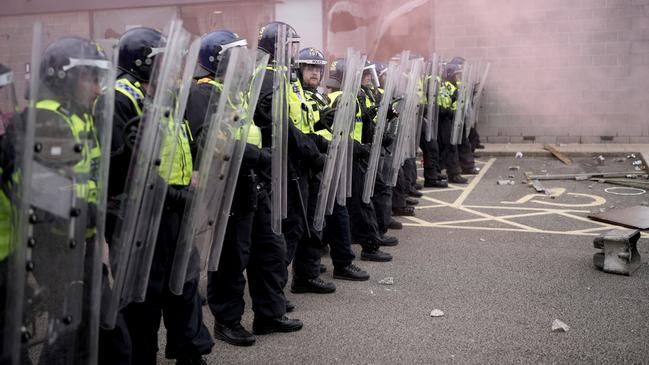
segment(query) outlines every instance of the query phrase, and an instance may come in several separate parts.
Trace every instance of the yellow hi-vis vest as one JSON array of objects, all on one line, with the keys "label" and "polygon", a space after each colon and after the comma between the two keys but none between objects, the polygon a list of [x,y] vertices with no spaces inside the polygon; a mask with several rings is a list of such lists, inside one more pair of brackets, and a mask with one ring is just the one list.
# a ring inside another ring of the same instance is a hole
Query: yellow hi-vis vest
[{"label": "yellow hi-vis vest", "polygon": [[[184,119],[177,138],[175,141],[170,138],[164,139],[160,155],[161,163],[159,172],[162,177],[169,176],[165,179],[168,185],[179,185],[186,186],[190,184],[192,175],[193,163],[190,150],[191,133],[187,123]],[[144,115],[140,105],[144,102],[145,97],[139,82],[133,84],[127,78],[123,78],[116,81],[115,90],[127,96],[137,110],[139,116]],[[169,117],[167,125],[169,133],[175,130],[175,123],[172,117]],[[171,171],[164,171],[165,166],[169,166],[169,158],[175,146],[175,152],[173,156],[171,167]]]},{"label": "yellow hi-vis vest", "polygon": [[[253,120],[249,130],[248,135],[246,142],[249,144],[254,145],[260,148],[262,147],[261,132],[260,128],[255,125]],[[223,89],[223,85],[221,83],[214,80],[210,78],[202,78],[197,81],[197,84],[204,84],[206,83],[211,85],[220,91],[224,90]],[[235,136],[238,140],[240,137],[241,131],[239,128],[236,132]]]},{"label": "yellow hi-vis vest", "polygon": [[[313,126],[320,121],[320,104],[315,98],[313,92],[304,90],[304,94],[306,99],[306,103],[308,110],[311,114],[313,118]],[[325,129],[315,130],[314,127],[315,132],[314,133],[319,135],[326,139],[326,140],[331,141],[332,139],[332,134],[329,130]]]},{"label": "yellow hi-vis vest", "polygon": [[72,114],[61,108],[61,104],[53,100],[41,100],[36,103],[36,108],[50,111],[56,114],[67,123],[69,127],[76,144],[82,145],[82,160],[73,166],[73,170],[77,176],[75,187],[77,197],[91,203],[96,203],[97,199],[97,181],[92,179],[92,175],[96,179],[98,171],[91,171],[93,167],[98,165],[101,154],[101,149],[98,142],[92,116],[86,113],[82,116]]},{"label": "yellow hi-vis vest", "polygon": [[[0,261],[3,261],[9,254],[11,250],[12,224],[11,225],[12,217],[12,206],[10,201],[2,189],[0,189]],[[0,168],[0,175],[2,171]]]},{"label": "yellow hi-vis vest", "polygon": [[[361,109],[358,104],[358,100],[355,96],[356,102],[356,106],[357,106],[356,110],[355,121],[354,129],[351,135],[353,139],[362,144],[362,138],[363,124],[362,120]],[[331,106],[333,107],[338,97],[342,95],[342,91],[335,91],[328,95],[331,101],[330,107]],[[365,103],[368,108],[371,107],[371,100],[365,95]]]},{"label": "yellow hi-vis vest", "polygon": [[442,83],[438,76],[439,85],[440,83],[439,90],[438,101],[438,105],[443,108],[453,110],[453,111],[457,110],[457,101],[453,101],[452,97],[457,89],[455,85],[448,81],[443,82]]}]

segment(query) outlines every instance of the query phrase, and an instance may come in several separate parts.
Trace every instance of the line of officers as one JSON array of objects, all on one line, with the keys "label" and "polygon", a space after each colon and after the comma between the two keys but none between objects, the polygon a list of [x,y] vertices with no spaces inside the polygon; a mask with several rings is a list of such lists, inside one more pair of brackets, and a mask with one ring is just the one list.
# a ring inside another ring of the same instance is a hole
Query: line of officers
[{"label": "line of officers", "polygon": [[[388,229],[403,229],[393,216],[413,216],[422,185],[418,184],[415,158],[405,159],[394,188],[378,172],[371,202],[365,203],[361,198],[387,66],[382,62],[366,63],[359,92],[353,137],[352,193],[345,206],[336,203],[321,232],[312,228],[315,206],[345,69],[345,59],[338,59],[329,65],[329,79],[322,85],[327,61],[321,50],[304,47],[294,58],[293,72],[285,98],[289,106],[287,218],[282,221],[282,236],[271,231],[271,152],[274,56],[279,26],[286,26],[294,47],[300,39],[295,29],[281,22],[271,22],[260,29],[257,48],[270,56],[241,165],[217,271],[207,273],[207,298],[200,297],[197,278],[187,281],[180,296],[172,294],[168,287],[170,269],[186,202],[190,199],[193,170],[208,127],[210,103],[223,87],[223,78],[217,71],[233,47],[247,47],[245,40],[225,29],[203,35],[198,60],[186,107],[185,120],[178,139],[163,210],[144,302],[132,302],[120,311],[114,329],[99,329],[97,358],[92,355],[93,346],[78,337],[92,328],[63,336],[45,336],[34,362],[34,350],[24,345],[18,357],[20,363],[66,364],[96,362],[104,364],[156,364],[161,319],[167,331],[165,356],[182,364],[201,364],[215,343],[203,321],[202,307],[206,303],[215,319],[213,337],[236,346],[252,346],[257,335],[301,330],[303,323],[286,315],[297,307],[285,298],[289,265],[293,272],[290,288],[292,293],[334,293],[336,286],[319,278],[326,269],[320,259],[327,251],[333,263],[333,278],[342,280],[367,281],[370,275],[354,263],[356,258],[351,246],[353,242],[361,246],[360,260],[387,262],[393,257],[380,248],[399,244],[397,237],[387,235]],[[115,87],[105,240],[109,246],[117,218],[115,213],[124,193],[140,118],[148,100],[154,59],[164,53],[165,37],[154,29],[141,27],[127,30],[118,41],[119,57]],[[97,60],[107,60],[93,42],[78,38],[63,38],[50,45],[43,54],[51,69],[42,76],[46,85],[49,76],[64,83],[49,85],[57,92],[39,95],[36,130],[53,128],[52,134],[69,132],[78,139],[79,133],[94,133],[92,112],[102,89],[92,64],[75,65],[75,52],[84,49],[86,59],[92,53]],[[429,141],[422,137],[419,145],[424,155],[424,186],[440,188],[468,182],[461,174],[477,174],[472,152],[480,145],[474,128],[459,146],[451,144],[451,126],[457,98],[457,84],[465,60],[456,58],[446,64],[439,91],[439,138]],[[11,252],[12,183],[16,171],[11,136],[24,112],[2,120],[2,192],[0,202],[0,256],[3,275]],[[55,243],[32,259],[36,281],[56,277],[57,266],[71,263],[47,261]],[[242,326],[245,284],[248,283],[254,317],[251,332]],[[382,157],[390,153],[395,141],[394,128],[387,127],[382,143]],[[83,145],[83,154],[91,157],[75,164],[90,169],[98,147]],[[2,362],[11,363],[12,354],[6,353],[7,336],[2,333]],[[399,117],[392,107],[387,116],[391,124]],[[0,281],[5,294],[11,286],[4,275]],[[65,299],[50,292],[49,301]],[[3,320],[7,317],[5,305],[1,306]],[[55,292],[56,283],[48,286]]]}]

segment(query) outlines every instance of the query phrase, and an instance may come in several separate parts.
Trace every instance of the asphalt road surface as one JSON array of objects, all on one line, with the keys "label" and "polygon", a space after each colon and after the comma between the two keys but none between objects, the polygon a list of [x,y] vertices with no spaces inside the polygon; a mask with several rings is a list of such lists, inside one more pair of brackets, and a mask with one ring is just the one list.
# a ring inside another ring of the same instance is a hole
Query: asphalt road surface
[{"label": "asphalt road surface", "polygon": [[[331,279],[332,264],[328,257],[322,258],[329,270],[321,277],[336,282],[337,292],[328,295],[286,293],[298,308],[288,316],[305,321],[304,330],[295,333],[258,336],[256,346],[241,349],[218,341],[207,359],[212,364],[287,364],[532,363],[649,363],[649,241],[645,234],[638,244],[642,260],[642,266],[630,277],[602,273],[593,266],[593,238],[615,227],[585,218],[591,212],[649,203],[649,192],[639,195],[616,195],[603,191],[611,185],[588,181],[543,181],[543,185],[552,191],[552,196],[540,194],[523,182],[525,172],[553,174],[604,171],[634,171],[630,159],[608,156],[603,166],[589,157],[574,158],[570,167],[549,156],[518,159],[511,157],[481,157],[482,173],[471,178],[469,185],[453,185],[447,189],[425,189],[414,218],[398,218],[406,225],[402,231],[390,231],[401,240],[398,246],[384,249],[394,255],[394,261],[387,263],[356,262],[372,275],[369,282],[349,282]],[[556,318],[570,326],[569,332],[552,332],[551,325]],[[251,330],[252,316],[248,297],[243,325]],[[211,331],[213,320],[205,306],[205,319]],[[394,285],[383,285],[378,282],[387,277],[393,277]],[[444,311],[443,317],[430,317],[432,309]],[[497,180],[510,179],[515,185],[498,185]],[[164,352],[164,335],[162,331],[160,357]],[[160,358],[161,364],[173,363]],[[358,255],[361,247],[354,245]]]}]

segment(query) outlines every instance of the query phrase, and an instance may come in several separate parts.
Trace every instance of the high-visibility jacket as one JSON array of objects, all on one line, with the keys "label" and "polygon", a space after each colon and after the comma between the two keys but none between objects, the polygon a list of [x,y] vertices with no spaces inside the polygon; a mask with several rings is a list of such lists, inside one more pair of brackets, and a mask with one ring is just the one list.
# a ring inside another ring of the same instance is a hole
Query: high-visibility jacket
[{"label": "high-visibility jacket", "polygon": [[[167,138],[163,142],[160,157],[161,163],[159,172],[169,185],[180,185],[185,186],[190,184],[192,175],[193,163],[190,149],[191,133],[187,123],[184,119],[181,127],[177,139]],[[116,81],[115,91],[119,92],[126,96],[133,104],[139,116],[143,115],[141,104],[144,102],[145,96],[141,89],[139,82],[131,83],[127,78],[123,78]],[[173,133],[176,127],[173,118],[169,117],[167,123],[168,132]],[[169,163],[172,157],[170,171],[165,171]],[[171,156],[175,146],[175,153]]]},{"label": "high-visibility jacket", "polygon": [[[254,125],[254,120],[250,126],[246,143],[254,145],[260,148],[262,147],[261,133],[260,128]],[[197,84],[209,84],[216,88],[220,93],[223,89],[223,84],[213,79],[209,78],[202,78],[197,81]],[[239,128],[236,132],[236,138],[239,139],[241,132]],[[241,100],[246,100],[242,98]]]},{"label": "high-visibility jacket", "polygon": [[[353,139],[362,144],[363,126],[361,108],[359,104],[358,98],[354,98],[356,99],[356,109],[355,122],[354,129],[351,135]],[[342,95],[342,91],[336,91],[329,94],[329,98],[331,99],[331,104],[332,108],[340,95]],[[368,108],[372,106],[371,100],[365,95],[365,104]]]}]

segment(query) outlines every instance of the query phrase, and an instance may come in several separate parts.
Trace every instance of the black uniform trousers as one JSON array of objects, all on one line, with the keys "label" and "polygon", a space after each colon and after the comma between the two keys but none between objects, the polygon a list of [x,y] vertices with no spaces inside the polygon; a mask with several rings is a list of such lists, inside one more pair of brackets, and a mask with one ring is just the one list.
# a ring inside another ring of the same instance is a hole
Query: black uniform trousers
[{"label": "black uniform trousers", "polygon": [[475,168],[475,161],[472,148],[472,145],[468,137],[464,137],[461,144],[457,146],[458,150],[459,163],[462,170],[471,170]]},{"label": "black uniform trousers", "polygon": [[425,136],[425,131],[423,128],[422,130],[420,142],[420,147],[422,151],[423,159],[423,166],[424,170],[423,174],[425,181],[436,180],[441,180],[441,172],[439,158],[439,148],[438,141],[431,139],[430,141],[426,141]]},{"label": "black uniform trousers", "polygon": [[401,208],[406,207],[406,199],[408,196],[409,189],[408,188],[408,183],[405,177],[405,174],[401,168],[397,176],[397,180],[395,185],[392,189],[392,208]]},{"label": "black uniform trousers", "polygon": [[158,334],[162,317],[167,333],[167,345],[165,351],[166,357],[172,359],[194,357],[209,353],[214,343],[208,330],[203,323],[202,310],[202,301],[198,292],[199,277],[186,282],[181,295],[174,295],[169,289],[169,275],[179,231],[183,210],[176,206],[165,203],[161,219],[145,300],[141,303],[132,303],[126,306],[122,311],[131,339],[133,352],[132,357],[133,364],[157,364]]},{"label": "black uniform trousers", "polygon": [[[332,214],[325,215],[325,223],[322,232],[318,232],[312,229],[311,232],[310,244],[315,247],[322,247],[326,245],[330,245],[330,254],[334,267],[344,267],[349,265],[356,258],[351,248],[352,241],[351,234],[350,217],[346,206],[342,206],[335,202],[332,210]],[[310,192],[308,210],[308,218],[310,226],[313,227],[313,223],[317,202],[317,198],[320,187],[321,179],[321,174],[319,173],[310,180],[309,188]],[[310,249],[311,265],[309,266],[311,269],[309,278],[314,278],[319,276],[320,251]]]},{"label": "black uniform trousers", "polygon": [[[320,239],[316,236],[320,233],[314,231],[311,224],[307,223],[308,216],[309,202],[313,197],[310,190],[314,189],[312,180],[308,172],[301,169],[296,169],[292,175],[290,173],[287,190],[287,218],[282,221],[282,228],[287,247],[287,252],[285,264],[287,268],[292,262],[294,276],[303,279],[315,278],[319,276],[319,265],[321,254],[321,246]],[[288,273],[285,279],[285,285],[288,281]],[[316,190],[313,194],[317,194]]]},{"label": "black uniform trousers", "polygon": [[402,168],[407,185],[408,190],[414,189],[414,186],[417,180],[417,173],[416,158],[406,158]]},{"label": "black uniform trousers", "polygon": [[459,163],[458,146],[451,144],[452,124],[452,118],[447,116],[443,118],[440,114],[439,125],[439,136],[438,141],[440,149],[440,169],[446,169],[448,176],[461,175],[461,169]]},{"label": "black uniform trousers", "polygon": [[372,250],[378,248],[378,240],[380,237],[380,233],[376,217],[377,217],[373,202],[365,203],[362,200],[362,194],[364,186],[365,175],[367,171],[367,162],[362,159],[354,159],[352,169],[352,196],[347,199],[348,210],[350,215],[351,231],[353,240],[361,245],[365,249]]},{"label": "black uniform trousers", "polygon": [[389,224],[391,220],[392,212],[392,188],[387,183],[383,174],[384,159],[381,158],[378,165],[379,169],[377,172],[375,182],[373,195],[371,199],[374,205],[376,214],[376,218],[380,234],[384,234],[387,232]]},{"label": "black uniform trousers", "polygon": [[474,153],[477,147],[481,143],[479,135],[476,127],[474,127],[470,129],[469,136],[468,136],[471,146],[471,151]]},{"label": "black uniform trousers", "polygon": [[208,272],[207,298],[209,307],[217,322],[225,325],[240,321],[245,309],[244,292],[246,283],[245,270],[247,275],[253,311],[256,317],[275,318],[284,316],[286,308],[286,299],[283,292],[283,287],[286,274],[285,258],[286,254],[286,243],[281,235],[277,235],[272,231],[270,195],[266,188],[260,188],[257,193],[257,205],[255,211],[233,212],[229,219],[217,272]]}]

